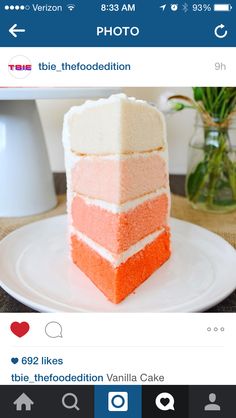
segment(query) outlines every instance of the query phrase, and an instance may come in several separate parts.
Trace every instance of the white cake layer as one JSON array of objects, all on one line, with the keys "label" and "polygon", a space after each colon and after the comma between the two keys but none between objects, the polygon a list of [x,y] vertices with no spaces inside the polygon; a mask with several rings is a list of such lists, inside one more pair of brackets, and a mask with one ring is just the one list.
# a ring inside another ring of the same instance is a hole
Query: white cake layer
[{"label": "white cake layer", "polygon": [[158,149],[165,147],[166,141],[166,129],[163,114],[154,107],[143,101],[128,97],[123,94],[114,95],[107,99],[101,99],[97,101],[88,101],[84,104],[77,107],[73,107],[65,116],[64,122],[63,137],[64,146],[79,154],[92,154],[99,155],[141,152]]}]

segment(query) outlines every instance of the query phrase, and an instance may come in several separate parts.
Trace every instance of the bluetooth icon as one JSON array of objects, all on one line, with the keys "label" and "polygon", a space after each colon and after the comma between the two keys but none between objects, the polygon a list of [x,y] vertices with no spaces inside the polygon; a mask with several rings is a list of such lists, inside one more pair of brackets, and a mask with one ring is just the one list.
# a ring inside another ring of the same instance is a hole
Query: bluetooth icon
[{"label": "bluetooth icon", "polygon": [[185,2],[182,6],[183,12],[186,13],[188,12],[189,8],[188,4],[186,3]]}]

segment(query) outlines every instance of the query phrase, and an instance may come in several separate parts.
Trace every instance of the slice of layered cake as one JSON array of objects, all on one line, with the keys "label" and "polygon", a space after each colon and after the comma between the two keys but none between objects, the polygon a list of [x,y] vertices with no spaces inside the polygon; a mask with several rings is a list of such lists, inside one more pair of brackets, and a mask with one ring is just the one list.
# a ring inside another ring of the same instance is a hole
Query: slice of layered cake
[{"label": "slice of layered cake", "polygon": [[131,293],[170,257],[170,245],[169,218],[170,200],[165,122],[162,114],[154,107],[143,101],[132,99],[122,94],[112,96],[108,99],[101,99],[97,101],[88,101],[84,105],[72,108],[65,116],[63,134],[67,176],[67,194],[72,260],[113,303],[119,303]]}]

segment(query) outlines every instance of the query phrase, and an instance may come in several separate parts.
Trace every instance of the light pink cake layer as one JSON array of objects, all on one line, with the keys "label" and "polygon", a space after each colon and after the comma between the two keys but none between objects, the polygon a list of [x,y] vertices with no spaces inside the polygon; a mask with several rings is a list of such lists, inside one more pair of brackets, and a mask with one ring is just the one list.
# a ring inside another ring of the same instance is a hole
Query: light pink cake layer
[{"label": "light pink cake layer", "polygon": [[168,213],[168,198],[167,194],[163,194],[153,199],[149,200],[126,212],[122,213],[113,213],[98,206],[87,204],[83,198],[77,196],[73,199],[71,207],[73,224],[76,229],[94,241],[113,253],[118,254],[124,251],[148,235],[161,228],[166,225]]},{"label": "light pink cake layer", "polygon": [[72,190],[80,194],[93,198],[106,201],[111,203],[120,204],[139,197],[148,194],[168,185],[167,167],[166,162],[159,153],[150,153],[150,155],[141,155],[130,158],[120,159],[110,159],[101,157],[87,158],[81,158],[76,164],[72,172]]}]

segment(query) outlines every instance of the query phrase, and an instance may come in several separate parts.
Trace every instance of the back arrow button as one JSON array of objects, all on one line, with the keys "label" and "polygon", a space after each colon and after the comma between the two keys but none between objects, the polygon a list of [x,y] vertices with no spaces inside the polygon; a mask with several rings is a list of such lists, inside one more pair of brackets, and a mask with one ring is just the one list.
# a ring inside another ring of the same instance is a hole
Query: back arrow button
[{"label": "back arrow button", "polygon": [[25,32],[25,29],[17,29],[17,24],[14,24],[9,30],[10,34],[14,37],[16,38],[17,37],[17,33],[21,32]]}]

